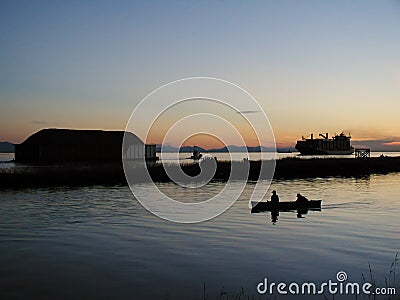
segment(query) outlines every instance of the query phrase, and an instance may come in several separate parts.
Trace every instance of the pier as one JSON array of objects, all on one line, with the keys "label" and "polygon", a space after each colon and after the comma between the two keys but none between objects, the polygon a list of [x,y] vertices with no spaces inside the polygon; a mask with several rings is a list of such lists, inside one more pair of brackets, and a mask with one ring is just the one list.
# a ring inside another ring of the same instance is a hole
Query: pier
[{"label": "pier", "polygon": [[359,149],[355,149],[355,158],[360,159],[366,158],[370,158],[370,149],[368,148],[357,148]]}]

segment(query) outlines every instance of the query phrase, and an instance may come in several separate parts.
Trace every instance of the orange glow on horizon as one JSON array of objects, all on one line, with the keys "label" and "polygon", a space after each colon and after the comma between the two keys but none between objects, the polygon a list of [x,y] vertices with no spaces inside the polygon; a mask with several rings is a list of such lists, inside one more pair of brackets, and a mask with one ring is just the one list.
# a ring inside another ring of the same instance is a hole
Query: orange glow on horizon
[{"label": "orange glow on horizon", "polygon": [[400,146],[400,141],[392,141],[394,142],[389,142],[383,143],[383,145],[388,146]]},{"label": "orange glow on horizon", "polygon": [[[7,128],[2,133],[0,137],[0,142],[10,142],[16,144],[22,143],[28,137],[38,131],[45,128],[65,128],[89,130],[91,129],[104,130],[124,130],[124,128],[102,128],[94,126],[90,128],[83,126],[39,126],[35,124],[30,124],[24,127],[21,123],[21,126],[11,128]],[[393,135],[389,136],[385,135],[378,136],[375,132],[370,132],[370,136],[362,132],[352,135],[358,138],[352,138],[352,144],[378,149],[392,149],[400,147],[400,136]],[[182,144],[178,141],[171,143],[170,146],[178,147],[181,146],[193,146],[195,145],[205,149],[209,149],[222,148],[231,145],[241,146],[241,142],[227,136],[222,137],[226,139],[227,146],[220,140],[207,134],[199,134],[191,137],[182,142]],[[276,130],[275,135],[277,148],[294,148],[297,140],[301,139],[301,134],[295,135],[288,131],[277,132]],[[251,133],[242,128],[241,133],[245,138],[246,145],[252,147],[259,146],[259,143],[255,139],[251,138]],[[163,131],[153,131],[153,137],[145,142],[149,143],[161,144],[163,140]],[[261,142],[261,146],[269,147],[271,145],[266,145]]]},{"label": "orange glow on horizon", "polygon": [[223,142],[216,138],[216,137],[204,134],[199,134],[188,138],[188,139],[183,142],[182,146],[198,146],[205,149],[219,148],[223,148],[225,146]]}]

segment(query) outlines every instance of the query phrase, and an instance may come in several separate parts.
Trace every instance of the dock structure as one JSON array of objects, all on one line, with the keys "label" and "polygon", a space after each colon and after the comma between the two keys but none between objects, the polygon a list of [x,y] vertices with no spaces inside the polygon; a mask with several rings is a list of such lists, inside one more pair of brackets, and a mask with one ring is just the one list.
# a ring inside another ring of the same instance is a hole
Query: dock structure
[{"label": "dock structure", "polygon": [[368,148],[357,148],[359,149],[355,149],[355,158],[360,158],[358,159],[366,158],[370,158],[370,149]]}]

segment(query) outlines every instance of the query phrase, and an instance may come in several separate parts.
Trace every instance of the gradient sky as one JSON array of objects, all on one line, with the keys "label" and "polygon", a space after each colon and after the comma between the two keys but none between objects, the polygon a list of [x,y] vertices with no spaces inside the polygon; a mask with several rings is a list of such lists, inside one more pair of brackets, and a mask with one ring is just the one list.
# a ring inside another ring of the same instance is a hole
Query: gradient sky
[{"label": "gradient sky", "polygon": [[400,149],[400,1],[368,1],[357,1],[64,1],[0,1],[0,141],[21,142],[38,129],[50,127],[114,129],[124,129],[134,107],[146,95],[163,84],[182,78],[194,76],[208,76],[221,78],[233,82],[250,92],[260,103],[270,120],[279,146],[293,146],[298,138],[311,133],[348,131],[352,134],[354,142],[378,149]]}]

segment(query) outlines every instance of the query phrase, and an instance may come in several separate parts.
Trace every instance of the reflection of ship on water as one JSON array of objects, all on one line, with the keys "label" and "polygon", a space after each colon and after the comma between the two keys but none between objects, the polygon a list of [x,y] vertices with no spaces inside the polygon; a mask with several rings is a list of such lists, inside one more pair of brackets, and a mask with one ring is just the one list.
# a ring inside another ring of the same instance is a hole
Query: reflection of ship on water
[{"label": "reflection of ship on water", "polygon": [[306,155],[348,155],[354,153],[354,148],[350,144],[351,135],[350,137],[343,133],[337,134],[330,139],[329,140],[328,133],[324,134],[318,134],[323,138],[314,138],[312,133],[310,138],[303,138],[296,143],[295,147],[301,154]]},{"label": "reflection of ship on water", "polygon": [[199,150],[196,149],[196,146],[193,147],[193,152],[191,157],[189,158],[195,160],[199,160],[202,156],[202,155]]}]

